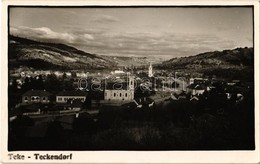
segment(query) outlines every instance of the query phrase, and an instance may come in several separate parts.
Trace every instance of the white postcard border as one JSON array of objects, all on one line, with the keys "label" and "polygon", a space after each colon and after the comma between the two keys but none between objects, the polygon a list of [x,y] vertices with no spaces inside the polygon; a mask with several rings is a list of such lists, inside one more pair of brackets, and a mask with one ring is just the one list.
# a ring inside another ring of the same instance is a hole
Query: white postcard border
[{"label": "white postcard border", "polygon": [[[189,1],[151,0],[129,0],[125,1],[115,0],[111,1],[107,0],[73,1],[69,1],[63,0],[59,1],[29,0],[22,1],[14,0],[4,0],[2,3],[2,30],[1,71],[1,125],[1,161],[5,163],[7,162],[16,163],[63,163],[260,163],[259,141],[259,115],[259,71],[260,67],[259,62],[259,1],[252,1],[246,0],[242,1],[238,0],[222,1],[203,0],[199,1]],[[101,5],[102,6],[156,6],[205,6],[231,6],[235,5],[239,6],[250,5],[254,5],[254,43],[255,65],[255,143],[256,147],[255,151],[14,151],[13,154],[22,154],[26,157],[31,156],[33,157],[35,153],[56,155],[61,153],[66,155],[72,153],[73,155],[72,160],[48,160],[50,161],[42,160],[36,160],[32,158],[21,161],[9,160],[7,148],[7,137],[8,133],[7,120],[8,120],[7,113],[7,88],[8,84],[7,65],[7,36],[8,32],[7,25],[7,5],[23,5],[28,6],[28,5],[70,6],[87,6],[92,5],[97,6]]]}]

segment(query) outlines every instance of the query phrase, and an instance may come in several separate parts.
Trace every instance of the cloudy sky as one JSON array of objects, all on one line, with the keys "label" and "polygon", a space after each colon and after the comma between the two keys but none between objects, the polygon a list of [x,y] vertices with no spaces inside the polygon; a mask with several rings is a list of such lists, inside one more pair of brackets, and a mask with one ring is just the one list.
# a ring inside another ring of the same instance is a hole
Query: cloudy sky
[{"label": "cloudy sky", "polygon": [[64,43],[86,51],[92,53],[103,55],[138,56],[159,56],[166,59],[175,57],[195,55],[202,52],[228,49],[232,49],[238,47],[253,47],[253,33],[252,8],[178,8],[174,7],[164,8],[156,7],[158,8],[10,8],[10,34],[37,40],[52,42]]}]

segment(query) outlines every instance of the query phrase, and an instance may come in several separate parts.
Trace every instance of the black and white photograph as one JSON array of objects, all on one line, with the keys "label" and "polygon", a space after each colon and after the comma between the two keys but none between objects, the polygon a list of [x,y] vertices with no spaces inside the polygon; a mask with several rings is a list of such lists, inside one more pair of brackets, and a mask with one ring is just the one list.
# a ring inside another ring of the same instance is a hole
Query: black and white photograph
[{"label": "black and white photograph", "polygon": [[[3,109],[7,114],[7,150],[14,153],[18,151],[79,151],[83,152],[92,151],[127,151],[132,152],[147,151],[151,152],[176,151],[255,151],[257,147],[259,126],[256,128],[256,98],[256,67],[256,49],[260,47],[255,42],[255,5],[249,5],[134,5],[107,5],[71,6],[61,5],[8,5],[7,10],[7,48],[6,52],[7,64],[7,86],[1,86],[7,89],[7,109]],[[43,156],[39,153],[24,158],[46,159],[58,159],[59,156]],[[72,158],[72,154],[68,153],[60,158],[67,159]],[[16,159],[15,155],[9,154],[8,159]]]}]

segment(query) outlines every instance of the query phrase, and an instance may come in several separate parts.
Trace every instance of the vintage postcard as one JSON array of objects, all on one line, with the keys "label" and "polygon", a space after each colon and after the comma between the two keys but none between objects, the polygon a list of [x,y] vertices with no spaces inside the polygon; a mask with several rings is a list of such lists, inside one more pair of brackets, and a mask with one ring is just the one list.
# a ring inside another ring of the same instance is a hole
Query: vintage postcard
[{"label": "vintage postcard", "polygon": [[2,31],[1,67],[1,161],[5,163],[259,163],[259,12],[259,1],[149,1],[145,0],[123,1],[26,1],[4,0],[2,4]]}]

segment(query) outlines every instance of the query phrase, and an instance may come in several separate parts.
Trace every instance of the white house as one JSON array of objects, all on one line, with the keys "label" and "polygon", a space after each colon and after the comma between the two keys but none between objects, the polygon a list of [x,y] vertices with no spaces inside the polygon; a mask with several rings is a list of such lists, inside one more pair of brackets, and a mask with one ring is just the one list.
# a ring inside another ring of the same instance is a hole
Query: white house
[{"label": "white house", "polygon": [[28,91],[22,95],[22,104],[28,104],[37,103],[41,103],[45,104],[50,102],[50,98],[51,94],[45,90],[33,90],[33,89]]},{"label": "white house", "polygon": [[56,102],[59,103],[67,103],[68,100],[73,100],[78,99],[82,101],[80,102],[84,102],[86,99],[86,92],[80,91],[63,91],[59,93],[56,96]]},{"label": "white house", "polygon": [[121,70],[115,70],[114,73],[117,74],[124,74],[125,72]]},{"label": "white house", "polygon": [[105,90],[104,97],[105,100],[123,100],[121,101],[128,100],[133,100],[134,98],[134,91],[130,90]]}]

